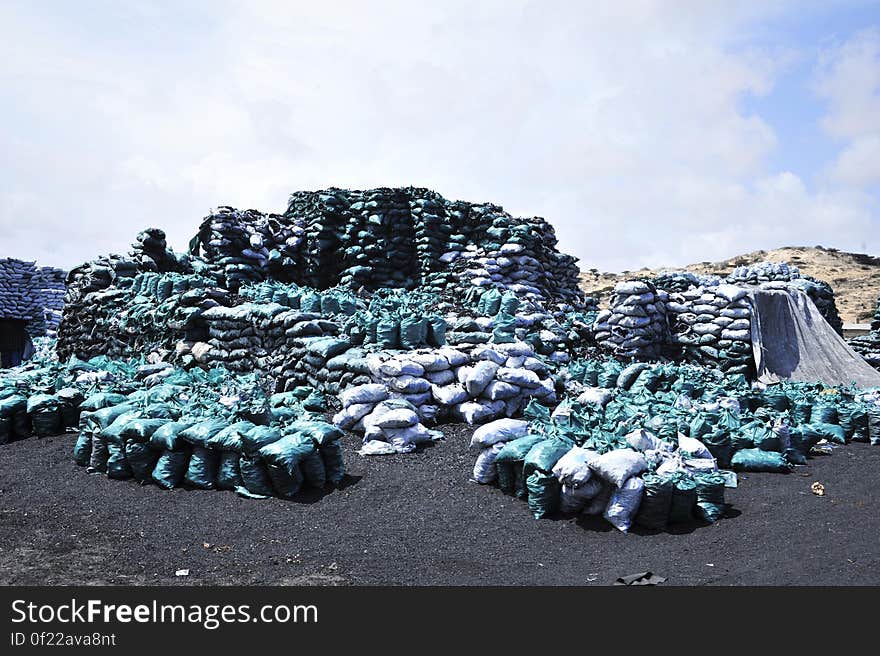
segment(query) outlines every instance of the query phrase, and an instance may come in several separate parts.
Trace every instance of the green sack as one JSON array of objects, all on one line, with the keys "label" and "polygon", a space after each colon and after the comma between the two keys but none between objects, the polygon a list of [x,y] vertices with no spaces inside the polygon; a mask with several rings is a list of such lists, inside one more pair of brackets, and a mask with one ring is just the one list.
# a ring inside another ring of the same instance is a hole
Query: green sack
[{"label": "green sack", "polygon": [[427,319],[423,317],[405,316],[400,322],[400,343],[404,350],[415,350],[427,344],[427,340],[429,328],[429,324]]},{"label": "green sack", "polygon": [[130,441],[125,443],[125,455],[133,476],[139,483],[145,483],[151,481],[152,473],[159,458],[160,453],[150,447],[149,444],[142,442]]},{"label": "green sack", "polygon": [[108,441],[106,444],[108,452],[108,459],[106,465],[106,473],[108,478],[120,480],[124,480],[132,477],[133,473],[127,461],[123,444],[120,442],[114,442]]},{"label": "green sack", "polygon": [[[250,454],[255,453],[265,446],[281,439],[282,435],[280,429],[266,426],[255,426],[254,428],[241,435],[241,441],[243,453]],[[250,491],[260,494],[257,490]],[[246,482],[246,487],[250,488]]]},{"label": "green sack", "polygon": [[91,434],[85,431],[81,431],[75,444],[73,452],[75,463],[80,466],[85,466],[89,464],[92,446],[92,438]]},{"label": "green sack", "polygon": [[400,348],[400,325],[397,320],[389,316],[385,316],[378,321],[376,332],[376,342],[380,349],[385,350]]},{"label": "green sack", "polygon": [[335,486],[340,485],[345,475],[345,466],[343,458],[343,449],[340,441],[336,440],[321,444],[318,449],[321,458],[324,466],[326,479],[329,484]]},{"label": "green sack", "polygon": [[644,487],[643,498],[637,514],[634,519],[635,523],[649,530],[661,530],[665,528],[669,519],[674,489],[673,481],[669,478],[646,473],[643,477]]},{"label": "green sack", "polygon": [[806,425],[805,429],[819,435],[820,439],[824,439],[839,444],[845,444],[846,442],[844,430],[841,426],[833,424],[814,422],[809,423],[811,424]]},{"label": "green sack", "polygon": [[180,434],[195,423],[191,419],[174,422],[169,422],[164,424],[155,430],[150,437],[150,445],[156,450],[161,452],[165,450],[174,451],[178,451],[184,449],[189,450],[188,445]]},{"label": "green sack", "polygon": [[669,518],[669,523],[690,523],[693,519],[693,515],[697,500],[696,482],[692,479],[686,476],[678,476],[673,478],[673,491],[670,505]]},{"label": "green sack", "polygon": [[240,473],[240,454],[234,451],[220,451],[218,471],[215,483],[216,488],[222,490],[233,490],[242,485],[242,481]]},{"label": "green sack", "polygon": [[240,473],[243,485],[250,493],[263,496],[273,496],[274,494],[271,481],[265,463],[258,457],[253,457],[246,455],[242,455],[239,461],[240,469]]},{"label": "green sack", "polygon": [[520,299],[512,292],[506,292],[501,297],[499,305],[499,312],[514,316],[520,307]]},{"label": "green sack", "polygon": [[219,467],[219,452],[200,446],[194,445],[192,451],[184,481],[191,486],[201,489],[214,489]]},{"label": "green sack", "polygon": [[161,487],[165,489],[172,489],[180,486],[187,472],[192,449],[188,444],[182,443],[181,447],[177,450],[166,450],[162,451],[153,470],[152,479]]},{"label": "green sack", "polygon": [[694,478],[697,485],[696,489],[697,495],[695,512],[698,517],[709,523],[714,523],[723,516],[726,510],[726,504],[724,498],[724,477],[717,474],[697,474]]},{"label": "green sack", "polygon": [[[180,437],[187,442],[197,447],[206,448],[211,438],[229,426],[229,422],[225,419],[219,418],[201,421],[192,425],[180,433]],[[213,482],[213,475],[211,478]]]},{"label": "green sack", "polygon": [[766,451],[773,451],[780,452],[782,448],[779,438],[773,430],[763,422],[758,419],[741,427],[740,434],[746,439],[756,448]]},{"label": "green sack", "polygon": [[813,406],[810,423],[833,424],[838,424],[839,418],[836,406],[825,404]]},{"label": "green sack", "polygon": [[429,346],[436,347],[440,347],[446,345],[446,322],[444,318],[440,316],[430,316],[428,319],[428,328],[427,341]]},{"label": "green sack", "polygon": [[80,409],[83,411],[93,412],[105,408],[127,402],[127,396],[117,393],[103,392],[91,395],[84,401],[80,404]]},{"label": "green sack", "polygon": [[560,493],[561,487],[559,481],[553,474],[535,470],[528,476],[526,484],[528,491],[528,506],[536,520],[547,517],[558,510],[560,501]]},{"label": "green sack", "polygon": [[499,312],[501,305],[502,295],[497,289],[491,288],[485,291],[480,298],[477,309],[481,316],[494,316]]},{"label": "green sack", "polygon": [[782,473],[788,473],[791,469],[783,454],[771,451],[766,451],[758,449],[744,449],[735,453],[731,460],[731,465],[735,471]]},{"label": "green sack", "polygon": [[516,320],[515,316],[504,313],[499,313],[493,321],[492,343],[512,343],[516,341],[516,336],[515,332],[516,326]]}]

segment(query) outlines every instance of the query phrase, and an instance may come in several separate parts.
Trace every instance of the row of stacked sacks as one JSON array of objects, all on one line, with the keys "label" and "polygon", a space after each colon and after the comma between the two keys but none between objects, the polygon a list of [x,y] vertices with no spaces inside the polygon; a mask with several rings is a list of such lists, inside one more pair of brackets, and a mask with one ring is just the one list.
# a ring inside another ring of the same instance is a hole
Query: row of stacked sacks
[{"label": "row of stacked sacks", "polygon": [[473,471],[474,480],[481,484],[496,484],[504,493],[526,500],[536,520],[560,513],[566,515],[601,516],[620,531],[627,532],[634,524],[648,530],[662,530],[670,524],[689,523],[698,520],[712,523],[720,519],[726,511],[724,488],[734,474],[718,470],[714,459],[699,441],[681,435],[677,444],[660,439],[647,430],[637,429],[624,436],[590,438],[580,445],[565,432],[570,417],[559,413],[547,422],[504,419],[482,426],[474,432],[470,447],[480,450]]},{"label": "row of stacked sacks", "polygon": [[245,372],[255,370],[268,371],[278,366],[290,356],[290,350],[296,348],[296,340],[300,338],[337,335],[341,330],[340,324],[325,318],[320,314],[294,310],[275,303],[262,304],[246,303],[230,307],[218,306],[207,311],[202,315],[207,325],[208,342],[192,345],[191,350],[196,363],[222,364],[233,371]]},{"label": "row of stacked sacks", "polygon": [[368,304],[354,314],[345,323],[344,331],[354,342],[375,350],[392,350],[397,349],[412,350],[425,347],[439,347],[446,344],[447,323],[442,312],[452,306],[437,295],[420,291],[409,292],[399,289],[381,289],[372,295]]},{"label": "row of stacked sacks", "polygon": [[472,313],[458,308],[447,315],[449,326],[447,337],[449,344],[456,346],[522,341],[527,343],[540,355],[555,363],[567,363],[573,354],[593,343],[593,322],[597,313],[595,309],[595,299],[590,298],[580,311],[567,304],[552,305],[528,300],[524,301],[511,292],[503,292],[495,288],[488,288],[474,299]]},{"label": "row of stacked sacks", "polygon": [[134,262],[138,271],[191,273],[193,269],[188,257],[183,253],[176,253],[168,247],[165,232],[157,228],[148,228],[138,233],[129,253],[130,261]]},{"label": "row of stacked sacks", "polygon": [[202,315],[206,310],[231,303],[231,296],[226,290],[216,287],[212,281],[196,274],[143,272],[130,277],[118,278],[112,286],[86,293],[79,302],[65,305],[64,320],[59,329],[58,354],[63,360],[72,355],[87,359],[101,354],[124,359],[138,353],[162,349],[169,353],[178,342],[193,343],[207,339],[207,327]]},{"label": "row of stacked sacks", "polygon": [[90,394],[110,388],[131,391],[136,364],[117,362],[101,357],[85,362],[74,359],[66,363],[59,362],[54,353],[53,340],[38,338],[35,343],[38,348],[34,357],[23,365],[4,371],[0,378],[0,445],[33,436],[40,437],[55,435],[77,426],[80,418],[80,404]]},{"label": "row of stacked sacks", "polygon": [[[660,513],[650,500],[656,495],[691,494],[713,480],[709,494],[717,498],[719,477],[730,480],[726,467],[736,471],[788,472],[795,465],[804,464],[817,447],[827,453],[826,444],[843,444],[850,440],[880,444],[880,394],[855,390],[825,389],[818,385],[788,384],[766,388],[748,385],[742,376],[728,378],[715,371],[689,366],[636,364],[624,368],[611,361],[600,367],[577,365],[565,384],[571,396],[552,412],[534,405],[526,408],[526,420],[503,420],[484,425],[474,432],[473,445],[481,449],[473,473],[478,483],[498,482],[504,491],[527,498],[535,517],[544,517],[559,511],[601,514],[623,531],[634,521],[648,528],[661,528],[664,521],[681,521],[689,516],[688,512]],[[618,384],[607,387],[585,387],[578,379],[589,379],[598,367],[606,382],[615,377]],[[639,503],[648,504],[655,521],[639,522]],[[690,506],[700,519],[713,521],[719,516]],[[611,476],[606,466],[609,459],[623,468]]]},{"label": "row of stacked sacks", "polygon": [[877,308],[872,318],[871,325],[871,332],[865,335],[858,336],[849,340],[850,346],[866,360],[869,364],[880,370],[880,298],[878,298]]},{"label": "row of stacked sacks", "polygon": [[[208,394],[215,398],[220,397],[220,392],[200,391],[210,380],[215,388],[229,378],[229,374],[218,369],[211,372],[196,370],[187,372],[166,362],[149,364],[141,360],[113,360],[101,355],[85,361],[73,357],[66,362],[59,361],[52,349],[51,340],[37,341],[39,348],[34,358],[23,365],[4,371],[0,379],[0,444],[32,436],[42,437],[54,435],[78,427],[83,401],[99,393],[106,393],[143,396],[145,388],[161,387],[152,390],[151,395],[181,396],[193,403],[205,405],[203,397]],[[234,386],[257,386],[253,380],[243,379]]]},{"label": "row of stacked sacks", "polygon": [[319,290],[301,286],[291,283],[280,283],[276,281],[266,281],[259,283],[243,286],[239,290],[238,295],[252,303],[263,304],[274,303],[290,308],[327,317],[339,315],[352,316],[364,305],[363,301],[349,291],[341,288],[335,289]]},{"label": "row of stacked sacks", "polygon": [[726,278],[726,282],[735,285],[746,285],[785,289],[789,287],[793,287],[806,293],[815,304],[820,313],[838,334],[843,335],[843,323],[839,315],[833,290],[828,283],[801,273],[798,267],[785,263],[761,262],[756,264],[738,267]]},{"label": "row of stacked sacks", "polygon": [[[604,402],[620,394],[628,404],[660,403],[659,407],[673,405],[667,414],[687,416],[691,411],[708,413],[706,422],[682,430],[685,434],[701,438],[710,432],[709,449],[717,447],[716,457],[722,462],[749,442],[729,440],[722,429],[737,428],[758,418],[763,423],[789,427],[792,438],[797,443],[814,443],[821,440],[842,444],[850,440],[880,444],[880,410],[877,393],[850,388],[826,388],[818,384],[788,383],[767,387],[758,383],[748,384],[745,377],[725,375],[715,370],[688,365],[634,363],[627,366],[613,360],[604,363],[580,362],[571,364],[561,378],[569,392],[581,394],[578,398],[598,398]],[[786,455],[792,460],[800,460],[796,449]],[[748,418],[745,424],[737,419]]]},{"label": "row of stacked sacks", "polygon": [[726,373],[752,375],[754,371],[754,362],[751,339],[751,305],[748,298],[748,290],[738,286],[722,284],[714,287],[696,287],[680,293],[670,293],[666,307],[672,342],[680,347],[684,361],[719,368]]},{"label": "row of stacked sacks", "polygon": [[216,410],[194,415],[194,408],[149,394],[137,400],[120,395],[98,394],[83,402],[79,436],[74,451],[75,462],[92,473],[103,473],[113,479],[133,479],[142,484],[154,483],[167,490],[184,486],[199,489],[233,490],[249,498],[279,497],[289,499],[310,488],[318,491],[341,483],[345,473],[340,431],[323,420],[326,407],[322,397],[307,388],[270,397],[270,410],[261,416],[250,417],[267,423],[256,423],[232,408],[218,417]]},{"label": "row of stacked sacks", "polygon": [[[333,189],[292,194],[284,217],[224,208],[205,219],[190,252],[194,256],[204,249],[203,264],[235,292],[241,284],[270,279],[324,288],[339,284],[353,289],[390,287],[413,288],[421,285],[429,291],[442,292],[473,286],[495,285],[538,298],[580,298],[576,259],[558,253],[553,228],[541,218],[516,219],[497,206],[448,201],[430,190],[411,188],[382,188],[364,191]],[[458,266],[458,260],[472,262],[473,266]]]},{"label": "row of stacked sacks", "polygon": [[190,244],[190,254],[197,257],[202,249],[211,271],[216,277],[217,283],[235,292],[243,286],[264,281],[270,276],[283,282],[293,282],[286,272],[297,266],[297,253],[304,234],[302,227],[290,225],[278,215],[261,213],[255,210],[239,210],[226,206],[222,206],[204,219],[196,236]]},{"label": "row of stacked sacks", "polygon": [[[351,385],[340,393],[342,408],[333,418],[334,424],[343,429],[363,433],[366,450],[380,447],[366,445],[373,440],[388,443],[399,452],[410,450],[417,444],[435,438],[424,426],[447,421],[480,424],[502,417],[517,416],[530,401],[552,405],[556,400],[556,385],[545,364],[526,343],[515,342],[462,348],[421,349],[413,352],[382,352],[367,354],[365,358],[350,365],[363,367],[369,375],[370,382]],[[407,425],[396,425],[399,415],[406,416]],[[391,410],[396,411],[390,419],[382,419]],[[412,429],[403,433],[388,429]]]},{"label": "row of stacked sacks", "polygon": [[26,262],[9,258],[0,259],[0,319],[30,320],[38,315],[42,315],[43,307],[42,299],[33,284],[34,279],[38,277],[38,272],[34,262]]},{"label": "row of stacked sacks", "polygon": [[594,326],[595,339],[598,344],[618,358],[657,359],[664,355],[665,347],[670,342],[670,333],[665,306],[669,296],[665,291],[659,290],[651,283],[646,281],[628,281],[617,284],[610,299],[610,308],[599,313]]}]

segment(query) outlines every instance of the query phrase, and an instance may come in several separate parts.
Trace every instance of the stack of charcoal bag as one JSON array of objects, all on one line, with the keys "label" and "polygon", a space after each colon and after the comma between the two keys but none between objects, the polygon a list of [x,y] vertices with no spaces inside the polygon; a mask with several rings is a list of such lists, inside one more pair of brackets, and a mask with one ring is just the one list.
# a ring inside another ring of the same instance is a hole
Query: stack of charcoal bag
[{"label": "stack of charcoal bag", "polygon": [[[160,378],[125,395],[103,392],[91,395],[80,404],[80,434],[74,449],[75,462],[115,479],[133,479],[143,484],[153,482],[166,489],[185,486],[203,489],[235,490],[242,496],[291,498],[307,488],[323,490],[327,484],[339,485],[345,473],[339,430],[323,420],[327,409],[324,397],[308,387],[266,397],[257,375],[234,376],[222,369],[185,371],[170,369]],[[138,368],[135,378],[150,379],[142,375],[156,366]]]},{"label": "stack of charcoal bag", "polygon": [[[61,269],[50,267],[39,267],[37,275],[34,279],[34,285],[40,296],[46,333],[51,336],[55,336],[61,320],[66,290],[65,280],[67,273]],[[40,330],[30,330],[30,335],[41,335]]]},{"label": "stack of charcoal bag", "polygon": [[491,284],[528,296],[581,303],[576,260],[557,251],[554,230],[543,218],[516,219],[494,205],[451,202],[424,188],[381,188],[359,192],[332,188],[314,192],[292,193],[285,216],[281,217],[223,207],[205,219],[190,249],[194,256],[203,250],[205,266],[223,279],[218,281],[235,291],[242,283],[273,279],[322,289],[336,285],[371,290],[387,287],[412,289],[420,285],[429,292],[459,291]]},{"label": "stack of charcoal bag", "polygon": [[849,340],[850,346],[866,360],[870,364],[880,370],[880,298],[878,298],[877,308],[872,318],[871,327],[871,331],[869,334],[856,337]]},{"label": "stack of charcoal bag", "polygon": [[255,210],[239,210],[226,206],[221,206],[215,212],[204,219],[197,235],[190,244],[190,254],[196,256],[203,250],[208,270],[215,276],[218,284],[236,292],[241,286],[266,280],[271,271],[272,277],[283,282],[291,282],[290,271],[298,266],[296,258],[304,233],[301,227],[288,225],[281,216],[274,214],[265,214]]},{"label": "stack of charcoal bag", "polygon": [[[85,293],[79,301],[68,303],[65,307],[65,320],[59,332],[59,355],[64,358],[74,355],[86,359],[100,354],[122,357],[159,350],[169,355],[175,347],[180,357],[187,357],[191,346],[208,338],[207,325],[203,317],[205,311],[230,302],[230,294],[225,290],[215,287],[213,281],[196,274],[162,273],[146,272],[117,280],[114,286]],[[180,343],[184,348],[177,348]]]},{"label": "stack of charcoal bag", "polygon": [[0,319],[28,321],[27,332],[33,336],[45,335],[46,327],[44,317],[44,309],[47,305],[46,300],[41,292],[39,281],[40,275],[35,263],[6,258],[0,260]]},{"label": "stack of charcoal bag", "polygon": [[726,373],[753,376],[754,372],[751,338],[751,310],[747,288],[725,284],[712,287],[695,287],[680,293],[671,293],[666,306],[672,342],[681,347],[681,355],[685,361],[719,368]]},{"label": "stack of charcoal bag", "polygon": [[450,345],[468,345],[525,341],[539,354],[546,357],[553,363],[564,363],[569,361],[572,355],[594,344],[593,335],[593,323],[598,315],[596,299],[588,296],[579,310],[566,303],[550,303],[537,300],[522,299],[513,292],[488,286],[470,300],[466,310],[461,307],[452,309],[447,315],[448,330],[446,339]]},{"label": "stack of charcoal bag", "polygon": [[801,273],[798,267],[784,263],[762,262],[754,265],[737,267],[725,280],[729,283],[737,285],[768,286],[773,287],[772,283],[784,283],[806,293],[815,304],[820,313],[838,334],[843,335],[843,324],[837,308],[833,291],[829,284]]},{"label": "stack of charcoal bag", "polygon": [[661,289],[670,293],[680,293],[696,287],[716,286],[722,282],[717,276],[705,275],[700,275],[685,271],[662,271],[656,276],[650,279],[657,289]]},{"label": "stack of charcoal bag", "polygon": [[[624,533],[637,523],[646,529],[664,529],[668,523],[719,520],[726,509],[724,494],[725,478],[718,473],[716,462],[702,444],[683,435],[676,441],[663,440],[644,428],[632,429],[623,423],[616,433],[590,429],[590,410],[568,403],[552,415],[545,410],[529,414],[531,421],[503,419],[482,426],[474,432],[470,447],[480,450],[472,474],[480,484],[497,484],[505,493],[527,500],[530,511],[537,520],[561,513],[568,515],[600,516]],[[683,497],[673,510],[671,502],[679,488]]]},{"label": "stack of charcoal bag", "polygon": [[805,464],[817,446],[826,442],[843,444],[851,440],[880,444],[880,394],[852,389],[830,389],[817,384],[789,383],[768,387],[748,384],[744,376],[731,376],[718,371],[690,365],[636,363],[626,366],[610,360],[604,363],[589,361],[571,363],[562,377],[569,395],[554,411],[532,404],[524,412],[526,420],[501,420],[481,426],[474,433],[472,445],[480,450],[474,468],[474,479],[483,484],[497,483],[505,492],[527,499],[535,517],[546,517],[557,512],[601,515],[623,531],[634,523],[649,529],[661,529],[668,524],[701,519],[712,523],[724,513],[723,487],[734,475],[724,469],[786,473],[795,465]]},{"label": "stack of charcoal bag", "polygon": [[618,358],[654,359],[661,358],[670,339],[665,306],[669,296],[665,291],[659,290],[651,283],[646,281],[628,281],[616,284],[610,300],[610,309],[599,312],[594,327],[596,342]]},{"label": "stack of charcoal bag", "polygon": [[137,264],[138,271],[166,272],[191,272],[191,265],[185,254],[177,254],[167,246],[165,231],[157,228],[149,228],[138,233],[130,254],[131,259]]},{"label": "stack of charcoal bag", "polygon": [[[386,351],[365,354],[363,350],[352,350],[328,362],[328,367],[333,368],[337,362],[354,374],[349,387],[343,390],[340,397],[344,408],[334,417],[334,423],[343,429],[366,433],[366,415],[380,402],[390,400],[407,404],[423,423],[431,424],[441,421],[464,421],[470,424],[479,424],[501,417],[516,416],[532,398],[548,405],[556,401],[555,383],[543,361],[536,357],[530,346],[521,341],[477,347],[425,349],[404,352]],[[362,387],[370,392],[370,401],[356,400]]]}]

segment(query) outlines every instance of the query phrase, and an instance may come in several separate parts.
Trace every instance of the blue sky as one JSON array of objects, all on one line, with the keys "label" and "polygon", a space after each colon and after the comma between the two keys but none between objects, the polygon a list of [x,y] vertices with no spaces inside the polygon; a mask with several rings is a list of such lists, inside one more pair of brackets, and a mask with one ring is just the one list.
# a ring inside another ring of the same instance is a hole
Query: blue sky
[{"label": "blue sky", "polygon": [[282,212],[290,191],[325,187],[429,186],[449,198],[496,202],[515,215],[542,215],[556,226],[561,248],[579,257],[583,268],[618,270],[718,259],[761,248],[818,244],[880,255],[880,2],[712,2],[701,0],[639,0],[586,3],[524,0],[328,2],[233,1],[29,2],[3,0],[0,11],[0,254],[69,267],[100,253],[125,252],[141,227],[162,227],[175,247],[182,250],[208,210],[224,204]]}]

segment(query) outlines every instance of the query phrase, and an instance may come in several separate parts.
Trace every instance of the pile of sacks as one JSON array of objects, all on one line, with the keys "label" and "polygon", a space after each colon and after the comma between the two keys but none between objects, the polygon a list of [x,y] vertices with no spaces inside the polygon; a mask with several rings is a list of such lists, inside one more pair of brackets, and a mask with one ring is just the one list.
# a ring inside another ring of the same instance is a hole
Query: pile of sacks
[{"label": "pile of sacks", "polygon": [[670,335],[666,312],[666,301],[670,298],[667,293],[654,287],[649,281],[629,281],[616,284],[610,302],[610,309],[598,313],[594,327],[596,342],[618,358],[653,359],[660,358],[664,352],[664,347],[670,342]]},{"label": "pile of sacks", "polygon": [[192,268],[187,257],[183,254],[177,254],[167,246],[165,231],[157,228],[148,228],[138,233],[130,254],[130,259],[136,264],[138,271],[165,272],[191,272]]},{"label": "pile of sacks", "polygon": [[726,373],[750,375],[754,372],[751,338],[751,309],[746,288],[724,284],[713,287],[697,287],[678,294],[670,294],[666,307],[671,334],[672,342],[681,346],[683,359],[688,362],[719,368]]},{"label": "pile of sacks", "polygon": [[281,217],[223,207],[205,219],[190,251],[194,256],[203,249],[206,266],[217,274],[230,289],[237,290],[238,285],[270,278],[324,289],[336,285],[373,290],[384,287],[414,288],[421,285],[429,292],[457,291],[471,287],[495,286],[543,299],[560,298],[573,301],[581,298],[576,260],[557,251],[554,230],[543,218],[515,219],[495,205],[452,202],[427,189],[407,188],[356,191],[331,188],[315,192],[292,193],[286,213]]},{"label": "pile of sacks", "polygon": [[386,385],[379,383],[370,383],[348,388],[339,396],[343,409],[332,418],[335,425],[346,430],[352,430],[364,433],[361,455],[378,455],[396,453],[407,453],[416,449],[418,445],[442,439],[444,434],[426,428],[422,421],[435,419],[436,411],[431,416],[426,405],[419,407],[407,400],[407,394],[398,392],[392,393]]},{"label": "pile of sacks", "polygon": [[99,355],[108,355],[114,357],[129,357],[137,353],[148,353],[155,350],[171,353],[177,343],[192,344],[207,339],[207,328],[203,316],[204,311],[232,302],[228,291],[213,286],[213,282],[197,274],[161,273],[146,272],[134,276],[117,279],[116,284],[103,289],[86,293],[79,301],[65,305],[65,320],[59,328],[58,355],[64,359],[72,355],[85,359]]},{"label": "pile of sacks", "polygon": [[[46,333],[51,336],[55,336],[61,320],[66,290],[65,280],[67,273],[61,269],[50,267],[39,267],[37,276],[33,281],[41,300]],[[41,335],[41,331],[37,330],[29,334],[36,335]]]},{"label": "pile of sacks", "polygon": [[206,323],[209,338],[206,345],[193,345],[193,353],[197,362],[210,363],[221,363],[232,371],[269,371],[291,357],[298,345],[296,340],[300,338],[333,336],[339,334],[341,329],[338,323],[322,318],[321,314],[293,310],[276,303],[258,304],[252,302],[229,307],[219,306],[203,312],[202,317]]},{"label": "pile of sacks", "polygon": [[360,349],[352,348],[352,343],[346,335],[336,335],[340,327],[327,321],[317,320],[314,324],[326,326],[328,330],[327,334],[318,336],[286,338],[283,351],[278,351],[280,358],[275,359],[276,364],[270,372],[276,381],[276,388],[285,391],[304,385],[310,386],[329,394],[335,394],[348,385],[369,382],[369,378],[364,375],[365,367],[357,365],[364,355]]},{"label": "pile of sacks", "polygon": [[369,390],[369,395],[384,398],[368,401],[374,404],[390,399],[407,403],[423,423],[431,424],[441,421],[463,421],[471,425],[517,415],[530,400],[552,405],[556,399],[555,383],[545,365],[527,344],[516,342],[460,349],[445,347],[404,352],[383,351],[355,360],[346,354],[339,359],[348,358],[348,365],[370,376],[370,383],[351,386],[339,395],[344,407],[334,418],[334,423],[343,429],[365,432],[366,427],[361,420],[374,407],[359,399],[360,389]]},{"label": "pile of sacks", "polygon": [[286,283],[294,281],[289,272],[298,265],[296,258],[303,236],[302,228],[288,224],[281,216],[274,214],[265,214],[255,210],[239,210],[226,206],[220,206],[216,212],[204,218],[197,235],[191,243],[190,254],[197,257],[203,248],[205,263],[194,262],[194,266],[200,269],[204,267],[214,275],[218,284],[236,292],[241,286],[266,280],[270,273],[276,279]]},{"label": "pile of sacks", "polygon": [[728,275],[726,281],[731,284],[750,285],[758,285],[768,282],[786,282],[802,277],[798,267],[785,262],[761,262],[755,264],[736,267],[732,273]]},{"label": "pile of sacks", "polygon": [[850,346],[866,360],[870,364],[880,370],[880,299],[878,299],[878,304],[871,323],[871,331],[869,334],[856,337],[849,340]]},{"label": "pile of sacks", "polygon": [[719,277],[711,275],[696,274],[686,271],[662,271],[658,275],[651,279],[652,284],[658,289],[671,293],[675,292],[680,293],[695,287],[707,287],[716,286],[722,282]]},{"label": "pile of sacks", "polygon": [[80,435],[73,451],[76,464],[115,479],[133,479],[142,484],[154,483],[166,489],[186,486],[201,489],[234,490],[241,495],[252,498],[280,497],[290,499],[308,487],[320,491],[328,485],[340,485],[345,473],[340,440],[343,433],[321,419],[322,405],[308,407],[310,395],[274,395],[268,425],[229,416],[195,415],[173,403],[140,400],[102,393],[88,398],[81,405]]},{"label": "pile of sacks", "polygon": [[724,488],[727,478],[719,473],[714,458],[698,440],[680,436],[677,446],[661,439],[641,428],[622,437],[618,445],[602,445],[597,448],[585,448],[563,435],[547,435],[532,431],[541,429],[524,420],[503,419],[480,427],[474,432],[470,447],[480,451],[473,469],[474,480],[482,484],[497,484],[504,493],[526,500],[536,520],[561,512],[567,515],[601,516],[619,530],[627,532],[635,523],[648,530],[661,530],[671,523],[687,523],[699,519],[712,523],[721,518],[725,511]]},{"label": "pile of sacks", "polygon": [[23,320],[27,322],[26,331],[33,338],[56,333],[64,303],[66,273],[60,269],[48,267],[38,267],[32,262],[26,262],[10,258],[0,259],[0,319]]},{"label": "pile of sacks", "polygon": [[29,320],[42,313],[42,300],[33,285],[33,281],[37,276],[37,269],[34,263],[7,258],[0,260],[0,319]]}]

